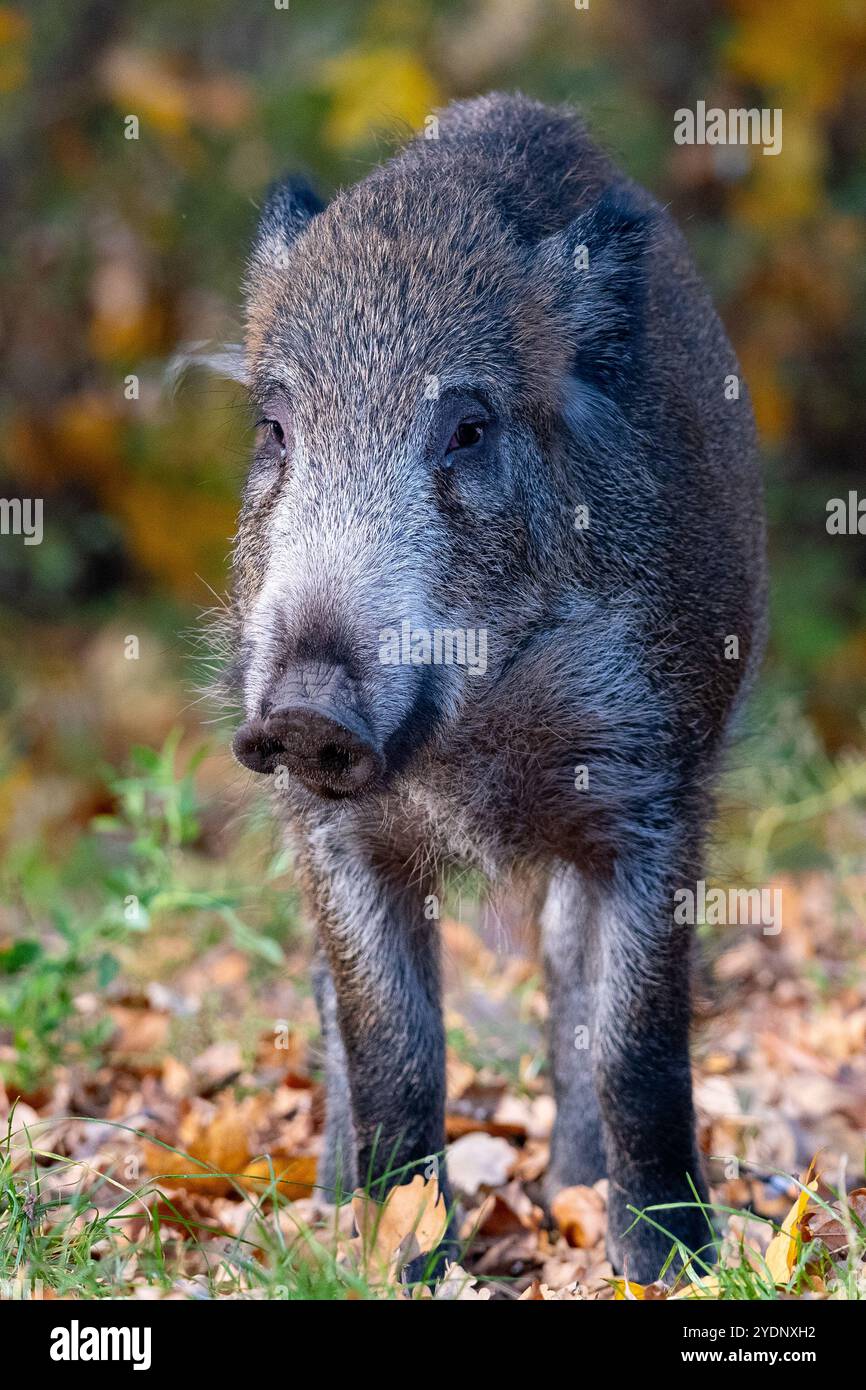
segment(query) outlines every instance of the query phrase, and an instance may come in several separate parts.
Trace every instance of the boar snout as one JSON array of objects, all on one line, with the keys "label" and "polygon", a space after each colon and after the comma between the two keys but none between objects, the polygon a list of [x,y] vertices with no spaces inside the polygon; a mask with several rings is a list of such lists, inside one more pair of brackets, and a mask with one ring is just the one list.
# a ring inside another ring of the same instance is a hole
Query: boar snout
[{"label": "boar snout", "polygon": [[341,666],[328,668],[303,666],[290,670],[262,702],[262,715],[247,722],[236,733],[233,746],[237,760],[253,771],[270,775],[282,767],[315,794],[333,799],[354,795],[373,783],[383,771],[383,758],[372,731],[357,704],[352,683]]}]

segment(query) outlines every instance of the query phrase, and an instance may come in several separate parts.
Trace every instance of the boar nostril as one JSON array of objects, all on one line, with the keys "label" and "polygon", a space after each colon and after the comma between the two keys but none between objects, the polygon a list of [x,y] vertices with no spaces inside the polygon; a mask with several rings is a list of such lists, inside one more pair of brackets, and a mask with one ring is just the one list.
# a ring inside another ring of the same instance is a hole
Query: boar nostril
[{"label": "boar nostril", "polygon": [[347,772],[352,765],[353,761],[357,761],[349,748],[333,743],[329,743],[320,748],[318,754],[319,765],[324,772],[331,772],[339,774]]}]

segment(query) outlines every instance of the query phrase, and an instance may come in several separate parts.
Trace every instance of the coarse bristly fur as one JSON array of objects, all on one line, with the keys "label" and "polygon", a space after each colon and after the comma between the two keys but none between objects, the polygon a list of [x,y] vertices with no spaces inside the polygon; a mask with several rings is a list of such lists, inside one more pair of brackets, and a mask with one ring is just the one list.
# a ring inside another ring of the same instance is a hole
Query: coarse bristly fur
[{"label": "coarse bristly fur", "polygon": [[[264,728],[277,684],[295,671],[304,693],[338,667],[382,757],[382,774],[358,795],[329,800],[292,778],[274,779],[273,806],[295,840],[319,944],[314,976],[327,1052],[327,1131],[321,1181],[329,1188],[426,1162],[444,1149],[444,1056],[436,895],[448,864],[475,865],[489,876],[549,884],[540,927],[550,1003],[551,1062],[557,1109],[547,1189],[610,1177],[609,1251],[636,1279],[656,1278],[671,1241],[629,1211],[706,1193],[694,1133],[688,1048],[690,928],[673,924],[673,892],[698,877],[713,783],[734,712],[760,659],[766,621],[763,516],[749,396],[724,390],[740,369],[679,232],[653,198],[614,167],[572,111],[497,93],[442,110],[436,139],[419,139],[324,207],[303,180],[285,180],[269,194],[247,272],[247,376],[265,425],[245,491],[235,556],[234,670],[250,727]],[[382,664],[380,635],[408,620],[414,629],[485,630],[488,646],[484,672],[462,664]],[[695,1206],[678,1206],[658,1218],[691,1249],[707,1246],[707,1221]],[[448,438],[467,413],[483,420],[481,442],[449,454]]]}]

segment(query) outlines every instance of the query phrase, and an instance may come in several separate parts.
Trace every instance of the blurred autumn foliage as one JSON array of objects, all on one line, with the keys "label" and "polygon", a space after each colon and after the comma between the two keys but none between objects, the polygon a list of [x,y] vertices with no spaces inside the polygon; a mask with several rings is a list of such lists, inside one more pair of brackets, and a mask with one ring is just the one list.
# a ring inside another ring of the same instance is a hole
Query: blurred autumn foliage
[{"label": "blurred autumn foliage", "polygon": [[[177,717],[176,634],[222,589],[250,423],[240,389],[194,375],[174,395],[166,386],[166,367],[180,343],[240,336],[239,283],[262,189],[283,169],[306,169],[325,192],[359,176],[440,102],[500,86],[582,105],[600,137],[680,218],[740,353],[755,402],[766,458],[775,575],[772,680],[794,688],[830,751],[864,743],[861,713],[866,662],[866,538],[825,533],[826,500],[860,484],[866,425],[866,164],[866,7],[849,0],[644,0],[579,9],[568,0],[338,0],[249,5],[233,0],[87,0],[77,3],[0,7],[0,219],[1,493],[45,498],[45,542],[0,548],[0,598],[10,607],[1,695],[7,713],[5,761],[16,793],[0,805],[0,818],[20,813],[22,787],[60,763],[81,773],[97,756],[122,754],[130,731],[157,741]],[[709,105],[782,108],[782,155],[764,158],[759,148],[675,145],[673,112],[702,99]],[[115,670],[122,638],[146,632],[134,690]],[[51,816],[66,814],[58,785],[49,783]]]}]

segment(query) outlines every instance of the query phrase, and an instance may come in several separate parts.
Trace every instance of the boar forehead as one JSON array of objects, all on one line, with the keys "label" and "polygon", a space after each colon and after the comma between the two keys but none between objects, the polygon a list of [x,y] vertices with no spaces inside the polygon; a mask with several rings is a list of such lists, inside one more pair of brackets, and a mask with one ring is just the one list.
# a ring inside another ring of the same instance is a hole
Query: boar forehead
[{"label": "boar forehead", "polygon": [[429,395],[430,381],[482,390],[498,405],[516,412],[552,399],[565,366],[565,352],[558,352],[542,286],[532,286],[526,251],[503,226],[492,207],[454,187],[423,188],[392,177],[371,180],[340,196],[310,224],[281,263],[257,275],[249,287],[248,346],[255,386],[260,396],[278,384],[286,388],[309,425],[337,419],[347,424],[384,413],[411,418]]}]

